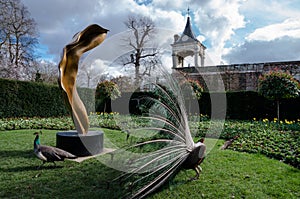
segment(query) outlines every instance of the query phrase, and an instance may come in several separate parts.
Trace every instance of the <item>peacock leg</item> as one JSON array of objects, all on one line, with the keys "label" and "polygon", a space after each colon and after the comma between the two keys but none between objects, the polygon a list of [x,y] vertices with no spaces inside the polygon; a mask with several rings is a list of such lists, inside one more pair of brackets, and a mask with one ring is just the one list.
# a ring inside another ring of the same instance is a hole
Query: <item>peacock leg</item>
[{"label": "peacock leg", "polygon": [[199,173],[202,172],[202,169],[200,165],[196,166],[198,167]]},{"label": "peacock leg", "polygon": [[45,161],[43,161],[43,163],[39,166],[36,168],[39,169],[45,164]]},{"label": "peacock leg", "polygon": [[201,171],[198,166],[199,165],[195,166],[196,176],[195,175],[195,180],[198,179],[199,179],[200,173]]},{"label": "peacock leg", "polygon": [[196,172],[196,176],[191,178],[190,177],[190,181],[191,181],[199,179],[200,172],[199,171],[198,165],[196,166],[192,169]]}]

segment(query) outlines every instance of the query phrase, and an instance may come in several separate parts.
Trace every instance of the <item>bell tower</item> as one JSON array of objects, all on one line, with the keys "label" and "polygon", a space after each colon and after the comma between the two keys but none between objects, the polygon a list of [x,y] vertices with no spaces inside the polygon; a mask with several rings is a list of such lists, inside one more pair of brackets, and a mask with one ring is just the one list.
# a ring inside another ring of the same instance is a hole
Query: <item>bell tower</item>
[{"label": "bell tower", "polygon": [[[174,42],[175,43],[171,44],[172,48],[172,56],[173,68],[190,67],[190,66],[199,67],[203,67],[204,66],[205,56],[205,51],[206,47],[196,38],[192,30],[191,22],[189,12],[189,8],[188,10],[188,15],[186,25],[184,30],[181,36],[177,34],[174,35]],[[190,58],[188,63],[186,59]]]}]

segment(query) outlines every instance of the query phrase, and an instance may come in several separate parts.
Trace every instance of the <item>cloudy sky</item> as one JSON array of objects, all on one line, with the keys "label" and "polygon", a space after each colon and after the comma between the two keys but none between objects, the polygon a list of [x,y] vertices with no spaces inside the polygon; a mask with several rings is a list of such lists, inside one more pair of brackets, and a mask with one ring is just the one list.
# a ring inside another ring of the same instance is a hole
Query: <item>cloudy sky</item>
[{"label": "cloudy sky", "polygon": [[[216,64],[224,63],[226,64],[266,62],[277,61],[300,60],[300,5],[299,0],[89,0],[85,1],[79,0],[71,0],[67,1],[63,0],[22,0],[24,4],[29,10],[32,17],[37,21],[40,38],[39,39],[38,53],[45,59],[49,59],[58,62],[63,48],[71,39],[74,34],[83,29],[90,24],[96,23],[110,30],[106,41],[127,30],[124,23],[129,15],[137,14],[151,17],[156,24],[157,28],[167,29],[179,34],[183,31],[186,21],[188,7],[191,9],[190,13],[193,25],[193,29],[196,35],[207,47],[207,53],[209,57]],[[174,35],[169,35],[171,39]]]}]

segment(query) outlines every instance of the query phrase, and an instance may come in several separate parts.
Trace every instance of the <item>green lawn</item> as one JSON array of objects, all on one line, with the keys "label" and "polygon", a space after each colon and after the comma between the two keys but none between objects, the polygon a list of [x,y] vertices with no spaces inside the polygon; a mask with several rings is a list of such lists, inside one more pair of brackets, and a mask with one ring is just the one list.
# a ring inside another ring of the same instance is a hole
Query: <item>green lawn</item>
[{"label": "green lawn", "polygon": [[[95,159],[90,159],[79,163],[71,161],[59,162],[55,168],[52,164],[48,164],[38,171],[36,167],[42,163],[33,154],[33,135],[34,130],[14,130],[12,131],[0,131],[0,198],[121,198],[122,194],[122,187],[118,186],[109,185],[108,181],[120,174],[119,172],[107,167]],[[211,198],[271,198],[300,198],[300,170],[274,159],[270,159],[262,155],[245,153],[229,150],[223,151],[218,149],[224,142],[220,139],[207,156],[202,165],[203,171],[199,180],[190,182],[188,180],[195,173],[192,171],[182,171],[168,184],[160,190],[148,198]],[[55,136],[56,130],[44,130],[41,139],[42,144],[55,146]],[[118,131],[109,130],[105,130],[105,137],[125,145],[125,138],[126,136]],[[213,140],[206,139],[206,143],[210,148]],[[108,148],[112,145],[106,145]]]}]

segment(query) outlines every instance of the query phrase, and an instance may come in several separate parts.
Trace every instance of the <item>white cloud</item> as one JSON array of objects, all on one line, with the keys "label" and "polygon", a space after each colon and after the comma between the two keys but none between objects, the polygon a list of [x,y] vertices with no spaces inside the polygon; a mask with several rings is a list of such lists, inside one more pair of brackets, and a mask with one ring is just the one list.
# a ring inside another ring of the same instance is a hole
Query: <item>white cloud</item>
[{"label": "white cloud", "polygon": [[224,50],[225,42],[231,39],[234,34],[234,31],[245,26],[244,16],[240,14],[239,9],[242,1],[240,0],[225,1],[219,0],[212,0],[203,5],[200,2],[198,8],[195,12],[195,20],[196,24],[200,29],[201,33],[205,35],[206,38],[210,41],[211,47],[210,52],[215,55],[211,55],[215,58],[214,63],[219,64],[221,60],[221,56]]},{"label": "white cloud", "polygon": [[184,16],[181,15],[181,13],[174,11],[167,11],[160,9],[155,9],[151,15],[151,17],[155,23],[156,25],[156,27],[161,28],[169,29],[180,33],[183,29],[185,25],[185,21]]},{"label": "white cloud", "polygon": [[177,1],[171,0],[153,0],[152,3],[153,6],[162,8],[163,9],[169,10],[184,9],[186,7],[187,10],[187,7],[190,3],[192,1],[188,0],[175,0]]},{"label": "white cloud", "polygon": [[[190,7],[193,26],[199,28],[196,33],[200,32],[202,35],[196,35],[199,40],[205,43],[207,47],[207,57],[211,57],[215,64],[220,64],[222,55],[233,55],[234,49],[250,43],[254,41],[277,41],[286,36],[293,38],[299,38],[299,26],[300,16],[299,7],[296,0],[289,0],[285,1],[277,0],[231,0],[227,1],[221,0],[203,0],[199,1],[189,0],[109,0],[90,0],[86,2],[79,0],[68,1],[54,0],[35,1],[29,0],[22,0],[29,9],[32,16],[37,21],[40,32],[40,42],[42,46],[47,46],[48,54],[53,55],[57,57],[55,61],[58,62],[59,56],[63,48],[71,39],[74,34],[83,29],[90,24],[97,23],[110,30],[106,39],[126,30],[126,28],[123,22],[127,19],[128,15],[135,14],[145,15],[152,18],[158,28],[170,30],[171,34],[167,31],[156,38],[162,43],[165,43],[166,46],[172,43],[174,34],[181,34],[184,28],[186,20],[187,8]],[[118,56],[114,49],[119,48],[117,44],[106,49],[105,54],[110,60]],[[101,47],[105,47],[104,42]]]},{"label": "white cloud", "polygon": [[152,18],[156,24],[158,28],[165,28],[181,32],[185,22],[183,17],[179,11],[169,10],[164,10],[157,7],[136,4],[133,0],[113,0],[107,1],[91,0],[87,2],[79,0],[75,0],[71,2],[67,1],[53,0],[49,1],[37,1],[23,0],[25,6],[27,6],[32,16],[37,22],[40,33],[40,43],[48,47],[48,51],[47,53],[56,55],[58,61],[60,53],[65,45],[69,43],[73,35],[77,32],[82,30],[89,25],[93,23],[96,23],[110,30],[107,37],[109,37],[113,35],[126,30],[124,23],[129,15],[144,15]]},{"label": "white cloud", "polygon": [[299,4],[294,0],[285,1],[273,0],[249,0],[244,2],[240,8],[242,14],[244,15],[247,22],[246,27],[240,31],[244,33],[244,38],[241,34],[238,41],[234,45],[233,43],[223,51],[223,59],[228,63],[251,63],[260,62],[283,61],[299,60],[300,58],[299,52],[300,52],[299,44],[300,40],[300,19]]},{"label": "white cloud", "polygon": [[271,41],[272,40],[286,36],[292,37],[295,38],[300,38],[300,18],[289,18],[282,22],[283,23],[278,23],[274,24],[264,27],[256,29],[253,33],[252,33],[245,38],[250,41],[255,40]]},{"label": "white cloud", "polygon": [[299,42],[300,44],[300,38],[297,39],[289,37],[283,37],[270,41],[263,41],[259,40],[253,41],[247,41],[241,45],[231,49],[227,54],[223,56],[223,59],[232,64],[245,63],[273,62],[274,61],[291,61],[300,60],[300,47]]}]

